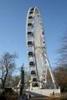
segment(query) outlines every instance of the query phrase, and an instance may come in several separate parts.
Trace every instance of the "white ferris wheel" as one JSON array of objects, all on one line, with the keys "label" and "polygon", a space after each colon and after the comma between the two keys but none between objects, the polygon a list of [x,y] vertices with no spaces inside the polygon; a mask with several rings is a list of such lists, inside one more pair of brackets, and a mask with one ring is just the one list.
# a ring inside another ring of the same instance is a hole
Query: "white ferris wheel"
[{"label": "white ferris wheel", "polygon": [[48,88],[56,89],[56,85],[54,77],[52,73],[50,64],[47,56],[46,45],[45,41],[44,32],[43,25],[40,13],[38,8],[36,7],[32,7],[30,8],[29,9],[27,14],[26,27],[26,39],[28,40],[26,40],[28,51],[27,49],[28,53],[28,56],[29,66],[31,79],[30,84],[30,89],[39,88],[50,89]]}]

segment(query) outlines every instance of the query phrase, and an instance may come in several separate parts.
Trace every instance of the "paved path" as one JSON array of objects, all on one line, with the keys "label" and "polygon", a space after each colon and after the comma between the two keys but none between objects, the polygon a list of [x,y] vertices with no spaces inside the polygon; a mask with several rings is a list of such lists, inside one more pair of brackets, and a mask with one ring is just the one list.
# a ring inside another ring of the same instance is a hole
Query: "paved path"
[{"label": "paved path", "polygon": [[44,96],[44,97],[39,96],[41,97],[33,97],[29,100],[48,100],[48,97]]}]

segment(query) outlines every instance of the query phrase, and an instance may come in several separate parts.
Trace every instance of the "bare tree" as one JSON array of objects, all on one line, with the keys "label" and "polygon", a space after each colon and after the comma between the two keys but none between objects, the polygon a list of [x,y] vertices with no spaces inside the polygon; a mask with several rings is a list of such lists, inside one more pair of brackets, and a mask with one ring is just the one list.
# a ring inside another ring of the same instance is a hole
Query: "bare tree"
[{"label": "bare tree", "polygon": [[56,68],[54,73],[55,73],[56,82],[57,82],[61,89],[61,92],[67,92],[67,67],[60,67]]},{"label": "bare tree", "polygon": [[11,79],[11,87],[12,87],[16,88],[20,80],[20,75],[15,75],[17,76],[13,76]]},{"label": "bare tree", "polygon": [[62,39],[61,46],[59,50],[58,51],[59,57],[58,64],[59,66],[63,66],[66,67],[67,65],[67,34],[65,34],[65,35]]},{"label": "bare tree", "polygon": [[59,56],[57,68],[55,70],[55,74],[57,82],[60,86],[62,91],[65,92],[63,91],[67,91],[67,34],[65,34],[65,35],[62,39],[62,41],[60,49],[58,51]]},{"label": "bare tree", "polygon": [[7,52],[8,53],[6,53],[1,57],[0,62],[0,74],[1,86],[4,90],[6,82],[6,81],[9,76],[13,73],[15,66],[15,61],[16,55],[12,54],[11,54]]}]

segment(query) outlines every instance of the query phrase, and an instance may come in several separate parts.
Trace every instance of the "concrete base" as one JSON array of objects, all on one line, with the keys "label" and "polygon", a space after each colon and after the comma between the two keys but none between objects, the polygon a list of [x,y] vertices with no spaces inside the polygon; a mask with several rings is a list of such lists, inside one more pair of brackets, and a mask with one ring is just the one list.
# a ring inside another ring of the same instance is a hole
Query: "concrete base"
[{"label": "concrete base", "polygon": [[29,92],[31,93],[29,94],[35,95],[48,96],[60,94],[60,89],[38,89],[36,88],[32,90],[27,91],[29,90],[26,91]]}]

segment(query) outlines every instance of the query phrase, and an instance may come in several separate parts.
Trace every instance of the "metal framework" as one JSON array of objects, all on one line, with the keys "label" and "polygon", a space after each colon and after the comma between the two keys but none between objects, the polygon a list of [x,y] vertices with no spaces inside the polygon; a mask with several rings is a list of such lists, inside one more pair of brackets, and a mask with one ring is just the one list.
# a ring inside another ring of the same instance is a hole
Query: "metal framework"
[{"label": "metal framework", "polygon": [[34,8],[30,8],[28,11],[26,25],[26,34],[27,42],[26,40],[28,51],[28,56],[29,66],[31,79],[30,84],[30,89],[36,88],[40,88],[49,89],[49,88],[56,89],[56,86],[54,76],[53,76],[49,60],[48,59],[45,40],[44,33],[44,32],[41,16],[39,10],[37,7],[32,7]]}]

